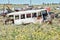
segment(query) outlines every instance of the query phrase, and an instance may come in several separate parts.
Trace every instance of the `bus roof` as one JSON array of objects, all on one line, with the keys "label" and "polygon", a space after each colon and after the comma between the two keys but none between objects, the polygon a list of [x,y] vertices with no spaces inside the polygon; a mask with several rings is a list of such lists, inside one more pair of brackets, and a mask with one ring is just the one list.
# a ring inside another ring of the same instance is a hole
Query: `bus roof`
[{"label": "bus roof", "polygon": [[27,10],[25,11],[13,12],[6,15],[17,15],[22,14],[33,13],[38,12],[43,10],[47,10],[45,9],[40,9],[36,10]]}]

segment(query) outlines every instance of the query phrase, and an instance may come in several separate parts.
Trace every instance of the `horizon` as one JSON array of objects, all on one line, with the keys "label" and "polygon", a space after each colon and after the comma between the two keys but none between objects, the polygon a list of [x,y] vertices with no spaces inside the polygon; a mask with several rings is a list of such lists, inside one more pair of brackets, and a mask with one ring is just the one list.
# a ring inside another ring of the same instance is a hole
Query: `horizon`
[{"label": "horizon", "polygon": [[44,0],[46,1],[38,0],[39,1],[35,0],[0,0],[0,4],[24,4],[35,5],[39,5],[45,3],[45,4],[52,3],[60,3],[60,0]]}]

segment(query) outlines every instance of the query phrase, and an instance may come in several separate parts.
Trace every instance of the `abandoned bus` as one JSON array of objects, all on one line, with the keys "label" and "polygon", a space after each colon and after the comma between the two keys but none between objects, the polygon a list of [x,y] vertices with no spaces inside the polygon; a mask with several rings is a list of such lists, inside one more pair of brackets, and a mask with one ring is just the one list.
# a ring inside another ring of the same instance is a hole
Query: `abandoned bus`
[{"label": "abandoned bus", "polygon": [[[16,12],[11,13],[7,14],[7,17],[11,19],[13,19],[13,23],[16,24],[22,24],[31,23],[35,23],[37,21],[35,20],[40,20],[40,18],[44,20],[46,19],[47,14],[47,10],[45,9],[40,9],[36,10],[29,10]],[[38,17],[39,17],[39,18],[38,19]]]}]

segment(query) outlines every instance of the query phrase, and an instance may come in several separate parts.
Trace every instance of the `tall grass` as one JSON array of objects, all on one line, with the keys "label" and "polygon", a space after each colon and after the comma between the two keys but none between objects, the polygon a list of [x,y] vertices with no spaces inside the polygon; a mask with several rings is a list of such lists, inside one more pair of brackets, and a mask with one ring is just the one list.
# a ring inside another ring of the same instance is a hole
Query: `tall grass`
[{"label": "tall grass", "polygon": [[46,24],[46,23],[41,25],[37,23],[35,24],[21,25],[17,25],[19,26],[15,25],[4,25],[0,24],[0,40],[60,40],[60,25],[57,20],[53,20],[53,24],[49,25],[51,24]]}]

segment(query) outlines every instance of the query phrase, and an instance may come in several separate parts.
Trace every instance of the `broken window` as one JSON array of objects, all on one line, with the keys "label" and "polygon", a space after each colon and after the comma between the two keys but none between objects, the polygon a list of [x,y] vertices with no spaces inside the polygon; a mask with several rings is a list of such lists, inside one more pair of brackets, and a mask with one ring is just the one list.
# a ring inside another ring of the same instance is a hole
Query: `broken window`
[{"label": "broken window", "polygon": [[25,14],[21,14],[21,19],[25,19]]},{"label": "broken window", "polygon": [[37,14],[36,13],[32,13],[32,17],[37,17]]},{"label": "broken window", "polygon": [[14,19],[14,16],[13,15],[9,15],[9,19]]},{"label": "broken window", "polygon": [[27,19],[28,18],[31,18],[31,14],[26,14]]},{"label": "broken window", "polygon": [[16,20],[19,19],[19,15],[15,15],[15,18]]},{"label": "broken window", "polygon": [[38,17],[41,17],[42,16],[41,12],[38,12]]}]

